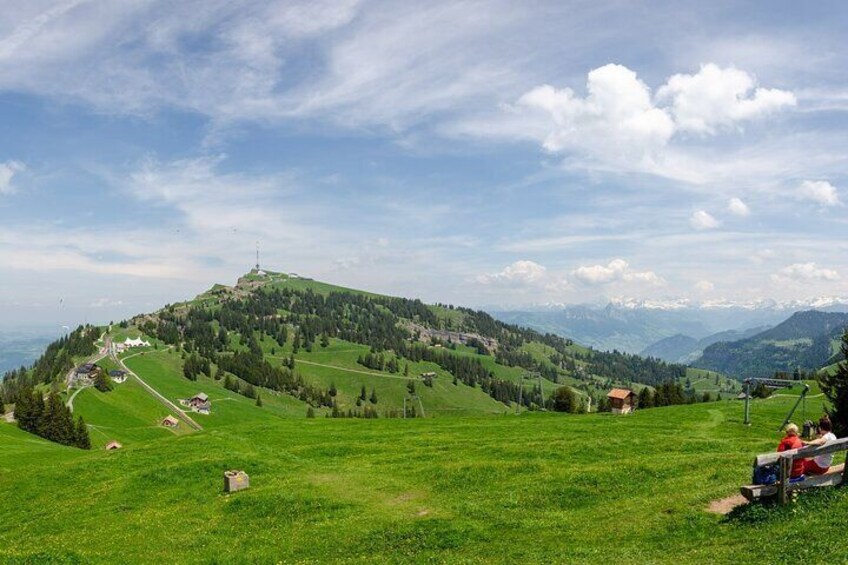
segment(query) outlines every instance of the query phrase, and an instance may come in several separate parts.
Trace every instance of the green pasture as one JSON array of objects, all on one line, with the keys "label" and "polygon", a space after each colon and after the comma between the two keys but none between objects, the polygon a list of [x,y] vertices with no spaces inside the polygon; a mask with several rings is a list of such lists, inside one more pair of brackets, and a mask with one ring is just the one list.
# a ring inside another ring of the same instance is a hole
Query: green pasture
[{"label": "green pasture", "polygon": [[[233,418],[198,433],[133,442],[118,452],[84,452],[51,444],[0,424],[0,453],[14,455],[0,458],[0,562],[246,563],[303,562],[492,562],[744,563],[846,562],[848,553],[842,538],[848,491],[835,489],[802,495],[788,508],[749,506],[723,517],[706,511],[710,502],[732,495],[749,479],[752,455],[774,449],[780,436],[773,430],[791,404],[791,397],[754,402],[752,427],[742,426],[742,402],[731,401],[651,409],[628,416],[537,413],[469,418],[346,420],[329,419]],[[235,467],[251,474],[251,489],[228,496],[222,492],[222,472]],[[156,368],[156,357],[145,356],[134,363],[136,370]]]}]

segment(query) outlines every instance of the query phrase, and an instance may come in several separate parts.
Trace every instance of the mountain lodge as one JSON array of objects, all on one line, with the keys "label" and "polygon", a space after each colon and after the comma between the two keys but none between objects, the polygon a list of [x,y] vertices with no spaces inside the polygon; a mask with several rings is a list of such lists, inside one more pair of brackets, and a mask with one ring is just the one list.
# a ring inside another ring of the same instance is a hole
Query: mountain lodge
[{"label": "mountain lodge", "polygon": [[610,404],[612,414],[627,414],[632,412],[635,407],[636,395],[632,390],[626,389],[614,388],[607,394]]}]

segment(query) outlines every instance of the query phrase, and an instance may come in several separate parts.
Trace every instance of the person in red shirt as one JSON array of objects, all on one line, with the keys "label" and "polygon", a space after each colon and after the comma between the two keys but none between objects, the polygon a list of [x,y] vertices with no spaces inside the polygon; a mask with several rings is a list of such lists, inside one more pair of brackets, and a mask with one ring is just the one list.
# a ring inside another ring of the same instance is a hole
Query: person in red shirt
[{"label": "person in red shirt", "polygon": [[[798,435],[799,430],[797,425],[791,423],[786,426],[785,431],[786,435],[781,441],[777,449],[778,452],[801,448],[804,445]],[[793,460],[790,478],[794,479],[803,476],[805,467],[805,459],[798,458]]]}]

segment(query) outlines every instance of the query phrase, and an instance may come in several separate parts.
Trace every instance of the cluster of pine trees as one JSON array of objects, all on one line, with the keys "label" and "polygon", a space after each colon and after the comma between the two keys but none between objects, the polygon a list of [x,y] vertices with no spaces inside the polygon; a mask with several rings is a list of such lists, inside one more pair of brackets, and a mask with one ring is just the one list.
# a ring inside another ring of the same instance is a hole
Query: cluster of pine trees
[{"label": "cluster of pine trees", "polygon": [[830,408],[827,412],[833,425],[833,431],[839,438],[848,436],[848,329],[842,335],[840,351],[843,359],[837,366],[837,370],[832,373],[824,371],[819,378],[821,389],[830,402]]},{"label": "cluster of pine trees", "polygon": [[687,393],[683,387],[677,382],[668,381],[658,385],[653,392],[647,387],[642,389],[638,395],[638,402],[637,406],[640,408],[648,408],[695,403],[700,401],[705,402],[714,400],[709,393],[705,393],[700,396],[693,394]]},{"label": "cluster of pine trees", "polygon": [[346,411],[341,410],[334,404],[331,411],[327,415],[327,417],[336,418],[351,418],[374,419],[379,417],[377,409],[367,405],[362,410],[356,409],[349,409]]},{"label": "cluster of pine trees", "polygon": [[19,428],[54,442],[83,449],[91,449],[91,444],[88,430],[81,415],[75,423],[71,411],[61,400],[56,392],[51,392],[45,401],[41,393],[29,387],[18,394],[14,412]]},{"label": "cluster of pine trees", "polygon": [[250,352],[239,351],[232,354],[222,354],[216,356],[217,364],[221,369],[238,377],[251,385],[263,387],[289,394],[314,406],[330,406],[331,402],[327,391],[306,383],[298,373],[287,367],[278,367],[272,365],[262,357]]},{"label": "cluster of pine trees", "polygon": [[196,381],[199,375],[204,374],[211,377],[211,365],[209,359],[201,357],[194,353],[193,353],[185,358],[183,366],[183,372],[185,377],[190,380]]},{"label": "cluster of pine trees", "polygon": [[371,369],[381,371],[386,371],[392,373],[398,373],[400,370],[399,364],[396,357],[392,355],[388,355],[388,360],[383,353],[377,353],[370,352],[359,356],[357,360],[357,363]]}]

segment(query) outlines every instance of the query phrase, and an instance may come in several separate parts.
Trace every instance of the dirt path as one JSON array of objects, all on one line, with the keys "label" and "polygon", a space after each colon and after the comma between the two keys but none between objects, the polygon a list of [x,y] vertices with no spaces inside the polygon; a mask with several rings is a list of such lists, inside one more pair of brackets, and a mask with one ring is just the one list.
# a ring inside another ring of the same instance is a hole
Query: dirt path
[{"label": "dirt path", "polygon": [[724,515],[729,513],[737,507],[747,504],[748,502],[741,494],[737,494],[723,499],[712,501],[707,510],[712,513]]},{"label": "dirt path", "polygon": [[89,388],[93,385],[87,385],[79,388],[75,390],[75,391],[70,397],[66,403],[66,405],[72,412],[73,410],[73,402],[75,398],[79,393],[87,388]]},{"label": "dirt path", "polygon": [[[393,375],[375,372],[347,368],[326,364],[308,361],[300,359],[296,359],[295,363],[315,366],[327,368],[345,372],[388,378],[417,381],[421,379],[415,377],[409,377],[401,375]],[[288,357],[272,356],[268,356],[277,359],[288,359]]]},{"label": "dirt path", "polygon": [[135,378],[147,391],[168,408],[174,412],[181,419],[192,428],[198,431],[203,431],[202,426],[195,421],[176,405],[161,394],[125,365],[126,360],[141,354],[140,352],[121,359],[113,355],[112,358],[124,370],[131,376]]}]

